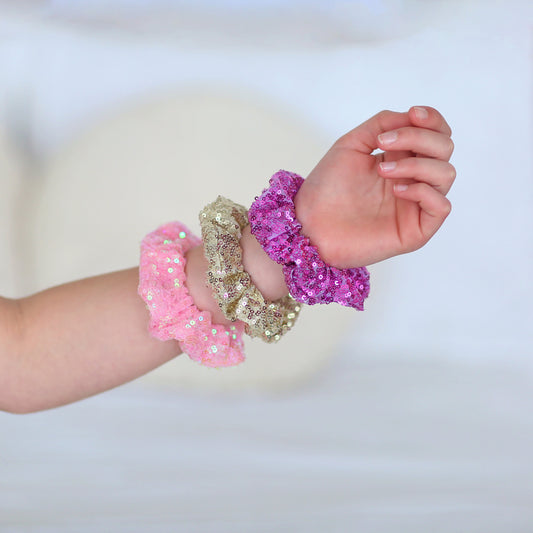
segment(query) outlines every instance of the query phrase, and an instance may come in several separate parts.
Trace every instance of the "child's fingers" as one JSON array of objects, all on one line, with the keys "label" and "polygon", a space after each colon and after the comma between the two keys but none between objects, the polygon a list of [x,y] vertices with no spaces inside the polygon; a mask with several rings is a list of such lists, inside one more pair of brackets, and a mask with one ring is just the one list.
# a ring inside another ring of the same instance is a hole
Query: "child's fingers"
[{"label": "child's fingers", "polygon": [[416,127],[404,127],[390,131],[378,135],[378,147],[385,151],[407,150],[424,156],[448,161],[452,154],[454,149],[454,144],[450,137],[442,133]]},{"label": "child's fingers", "polygon": [[401,113],[385,110],[377,114],[354,129],[342,136],[336,143],[338,146],[342,146],[365,153],[370,154],[378,147],[377,138],[379,134],[399,128],[410,126],[411,123],[407,112]]},{"label": "child's fingers", "polygon": [[431,107],[425,106],[414,106],[409,109],[408,114],[412,124],[416,126],[432,130],[451,136],[452,130],[440,112]]},{"label": "child's fingers", "polygon": [[425,106],[417,106],[412,108],[407,112],[402,113],[385,110],[380,112],[354,129],[344,135],[338,140],[336,144],[365,153],[370,154],[376,149],[381,147],[376,140],[379,135],[389,131],[412,126],[422,128],[440,133],[449,137],[451,134],[451,129],[439,112],[433,108]]},{"label": "child's fingers", "polygon": [[378,165],[378,173],[384,178],[411,178],[417,181],[426,183],[434,188],[442,194],[446,195],[449,191],[456,177],[456,172],[454,167],[448,162],[436,159],[411,157],[396,161],[384,161]]},{"label": "child's fingers", "polygon": [[[451,203],[446,197],[431,186],[425,183],[415,183],[410,185],[400,184],[394,186],[394,193],[396,197],[418,203],[421,210],[419,219],[420,231],[427,240],[437,231],[451,211]],[[425,243],[419,243],[420,246]]]}]

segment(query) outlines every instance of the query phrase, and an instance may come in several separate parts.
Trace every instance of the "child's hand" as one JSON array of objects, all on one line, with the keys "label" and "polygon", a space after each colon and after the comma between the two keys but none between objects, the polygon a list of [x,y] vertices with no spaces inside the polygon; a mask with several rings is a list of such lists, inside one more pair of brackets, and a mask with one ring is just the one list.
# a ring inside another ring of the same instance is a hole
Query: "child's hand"
[{"label": "child's hand", "polygon": [[[450,212],[452,206],[446,196],[455,178],[455,168],[448,162],[453,150],[450,128],[440,113],[429,107],[413,107],[406,113],[383,111],[339,139],[308,176],[295,199],[297,216],[303,227],[303,232],[319,250],[321,256],[328,264],[341,268],[348,268],[367,265],[420,248],[433,236]],[[371,155],[377,147],[385,152]]]}]

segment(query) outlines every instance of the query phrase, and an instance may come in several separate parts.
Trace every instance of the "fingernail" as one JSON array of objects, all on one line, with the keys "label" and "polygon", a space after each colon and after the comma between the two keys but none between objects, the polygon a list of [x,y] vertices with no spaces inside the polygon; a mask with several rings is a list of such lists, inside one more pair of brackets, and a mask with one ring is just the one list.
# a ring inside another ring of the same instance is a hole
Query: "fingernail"
[{"label": "fingernail", "polygon": [[397,140],[398,136],[398,132],[396,131],[390,131],[392,132],[388,132],[378,135],[378,139],[380,143],[384,145],[393,143],[393,142]]},{"label": "fingernail", "polygon": [[390,161],[392,162],[383,162],[379,164],[380,167],[382,171],[387,172],[394,170],[396,168],[397,164],[395,161]]},{"label": "fingernail", "polygon": [[415,115],[419,120],[423,120],[427,118],[428,117],[428,113],[426,109],[422,107],[414,106]]},{"label": "fingernail", "polygon": [[394,190],[397,192],[403,192],[407,190],[408,189],[408,185],[404,184],[395,184],[394,186]]}]

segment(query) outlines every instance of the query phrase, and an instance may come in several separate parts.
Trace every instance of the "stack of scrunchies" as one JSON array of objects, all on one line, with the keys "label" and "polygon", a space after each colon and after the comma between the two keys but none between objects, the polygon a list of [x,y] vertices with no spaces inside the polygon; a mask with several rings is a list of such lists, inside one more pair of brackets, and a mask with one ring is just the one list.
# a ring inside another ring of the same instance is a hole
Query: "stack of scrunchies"
[{"label": "stack of scrunchies", "polygon": [[[185,286],[185,255],[188,250],[202,242],[184,226],[177,222],[167,224],[146,236],[141,246],[139,294],[144,300],[150,312],[150,333],[161,340],[176,339],[185,353],[203,365],[215,367],[236,365],[244,360],[242,333],[270,342],[277,342],[294,324],[304,303],[310,305],[335,302],[362,310],[364,300],[369,294],[369,275],[366,268],[340,269],[329,266],[322,261],[317,250],[301,232],[302,227],[295,215],[294,198],[304,179],[293,173],[281,170],[270,179],[269,187],[255,200],[249,210],[220,196],[199,213],[205,255],[208,261],[207,280],[213,291],[213,295],[225,317],[234,324],[228,328],[212,323],[211,314],[196,307]],[[272,260],[282,265],[289,295],[272,302],[266,301],[243,267],[240,241],[243,229],[249,225],[252,233]]]}]

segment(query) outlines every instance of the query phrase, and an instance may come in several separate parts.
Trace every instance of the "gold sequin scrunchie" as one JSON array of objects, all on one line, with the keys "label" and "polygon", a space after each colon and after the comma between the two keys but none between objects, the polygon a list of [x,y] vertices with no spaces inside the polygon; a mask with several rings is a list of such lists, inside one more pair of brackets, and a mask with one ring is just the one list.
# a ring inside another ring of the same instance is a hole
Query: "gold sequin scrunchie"
[{"label": "gold sequin scrunchie", "polygon": [[240,244],[241,232],[249,224],[246,208],[219,195],[216,201],[206,206],[199,215],[205,254],[209,264],[207,280],[213,291],[213,295],[226,318],[233,321],[239,320],[245,323],[245,332],[252,337],[258,337],[267,342],[275,342],[292,327],[297,318],[301,308],[301,304],[288,295],[273,302],[267,302],[252,281],[250,275],[244,271],[242,263],[242,250]]}]

